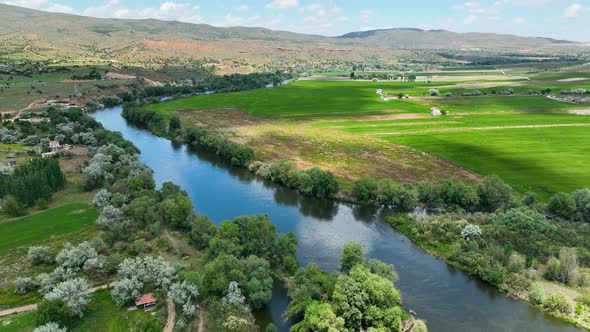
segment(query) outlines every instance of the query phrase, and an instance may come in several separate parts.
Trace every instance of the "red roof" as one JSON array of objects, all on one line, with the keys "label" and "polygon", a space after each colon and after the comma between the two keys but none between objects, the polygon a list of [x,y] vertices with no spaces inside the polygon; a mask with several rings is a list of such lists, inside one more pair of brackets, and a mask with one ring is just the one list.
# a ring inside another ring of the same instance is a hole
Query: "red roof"
[{"label": "red roof", "polygon": [[154,298],[151,292],[147,294],[143,294],[142,296],[135,300],[136,307],[137,306],[139,306],[152,303],[157,302],[157,299]]}]

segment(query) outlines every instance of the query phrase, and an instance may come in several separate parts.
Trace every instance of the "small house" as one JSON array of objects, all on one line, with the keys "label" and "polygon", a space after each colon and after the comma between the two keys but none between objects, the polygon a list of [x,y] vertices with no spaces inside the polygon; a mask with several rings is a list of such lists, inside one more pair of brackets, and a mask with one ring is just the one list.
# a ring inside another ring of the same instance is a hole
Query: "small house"
[{"label": "small house", "polygon": [[430,115],[435,116],[441,116],[442,114],[441,110],[440,109],[436,107],[432,107],[430,110]]},{"label": "small house", "polygon": [[49,148],[53,150],[56,150],[60,148],[60,143],[57,141],[54,140],[49,142]]},{"label": "small house", "polygon": [[157,303],[157,299],[154,298],[152,293],[146,293],[148,294],[143,294],[142,296],[135,300],[135,304],[138,309],[142,309],[145,311],[150,311],[154,309],[156,307]]}]

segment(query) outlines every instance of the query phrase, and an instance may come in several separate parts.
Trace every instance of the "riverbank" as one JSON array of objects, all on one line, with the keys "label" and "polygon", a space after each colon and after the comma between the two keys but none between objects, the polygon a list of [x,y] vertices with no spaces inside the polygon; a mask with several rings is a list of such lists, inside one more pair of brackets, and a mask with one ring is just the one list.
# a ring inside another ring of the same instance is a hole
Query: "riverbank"
[{"label": "riverbank", "polygon": [[[297,258],[301,266],[316,262],[324,271],[336,271],[340,264],[339,258],[344,244],[353,241],[362,243],[369,257],[395,264],[401,279],[395,286],[404,294],[404,309],[416,312],[418,317],[427,321],[431,331],[449,331],[487,329],[510,331],[532,330],[539,331],[579,331],[571,326],[549,318],[524,303],[504,297],[494,288],[472,277],[415,247],[401,234],[384,221],[385,212],[373,207],[342,204],[329,200],[314,199],[302,196],[292,190],[262,180],[244,168],[232,167],[213,153],[189,148],[130,125],[120,116],[121,107],[99,111],[93,115],[110,130],[119,131],[143,152],[139,158],[154,170],[154,177],[158,186],[167,181],[178,183],[186,189],[198,212],[209,216],[217,223],[240,215],[267,214],[281,233],[294,232],[299,240]],[[287,293],[273,288],[273,297],[264,315],[277,326],[279,331],[288,331],[290,324],[283,322],[282,315],[288,304]]]},{"label": "riverbank", "polygon": [[[471,218],[464,216],[468,221],[457,218],[441,216],[437,217],[418,217],[419,220],[403,214],[399,214],[387,218],[388,223],[395,229],[408,237],[415,244],[430,254],[470,274],[481,278],[513,298],[525,301],[530,305],[556,318],[590,331],[590,306],[586,298],[590,288],[585,280],[590,269],[576,267],[578,278],[573,280],[566,285],[562,282],[547,280],[545,276],[551,272],[551,266],[545,266],[538,255],[533,257],[533,263],[527,263],[521,253],[527,249],[519,243],[509,242],[509,238],[499,239],[506,236],[505,231],[494,224],[486,223],[485,217]],[[469,223],[481,228],[482,235],[473,235],[471,239],[464,240],[457,234]],[[504,266],[501,259],[494,259],[493,253],[502,241],[510,243],[513,248],[498,255],[507,257]],[[550,247],[555,246],[553,239],[541,239],[535,234],[530,234],[529,241]],[[573,246],[578,243],[570,237]],[[559,259],[563,259],[560,251]]]}]

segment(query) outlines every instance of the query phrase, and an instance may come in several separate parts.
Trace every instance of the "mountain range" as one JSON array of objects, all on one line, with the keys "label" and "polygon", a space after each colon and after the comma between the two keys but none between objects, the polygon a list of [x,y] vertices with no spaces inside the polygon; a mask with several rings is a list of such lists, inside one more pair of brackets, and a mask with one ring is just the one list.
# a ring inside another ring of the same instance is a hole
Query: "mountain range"
[{"label": "mountain range", "polygon": [[[177,60],[209,62],[227,62],[226,66],[264,67],[278,64],[304,62],[311,63],[359,61],[377,56],[384,59],[402,59],[415,56],[425,50],[502,51],[528,53],[542,52],[554,54],[570,52],[574,49],[588,47],[583,44],[560,40],[489,33],[458,33],[442,30],[425,30],[409,28],[388,29],[354,32],[335,37],[328,37],[249,27],[232,27],[224,28],[207,25],[149,19],[134,20],[128,19],[109,19],[45,12],[8,5],[0,4],[0,55],[16,58],[48,59],[66,61],[84,61],[88,62],[109,60],[130,63],[159,63]],[[435,51],[425,57],[436,58]]]}]

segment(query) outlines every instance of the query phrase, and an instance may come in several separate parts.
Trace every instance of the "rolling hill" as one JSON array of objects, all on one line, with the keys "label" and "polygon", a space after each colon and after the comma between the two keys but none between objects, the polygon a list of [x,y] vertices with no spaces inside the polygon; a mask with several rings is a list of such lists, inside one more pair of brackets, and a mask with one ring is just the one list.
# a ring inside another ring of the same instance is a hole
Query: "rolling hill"
[{"label": "rolling hill", "polygon": [[456,33],[442,30],[392,29],[354,32],[337,37],[328,37],[257,28],[239,27],[221,28],[203,24],[194,24],[146,19],[139,20],[119,19],[106,19],[38,11],[0,3],[0,56],[16,59],[55,60],[63,62],[83,62],[116,61],[128,64],[163,64],[172,61],[209,63],[219,68],[242,68],[243,72],[304,63],[308,66],[320,66],[326,63],[347,63],[369,59],[384,59],[392,64],[401,59],[415,58],[419,51],[421,60],[440,60],[440,56],[433,52],[424,55],[423,50],[483,50],[564,53],[583,44],[540,38],[534,38],[486,33]]}]

